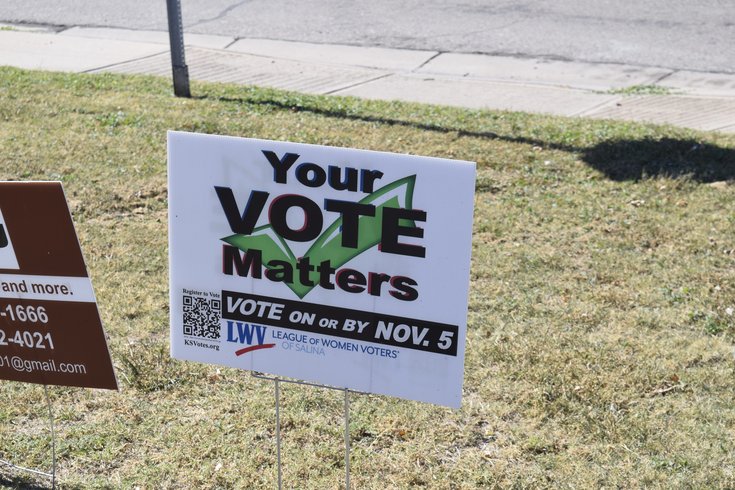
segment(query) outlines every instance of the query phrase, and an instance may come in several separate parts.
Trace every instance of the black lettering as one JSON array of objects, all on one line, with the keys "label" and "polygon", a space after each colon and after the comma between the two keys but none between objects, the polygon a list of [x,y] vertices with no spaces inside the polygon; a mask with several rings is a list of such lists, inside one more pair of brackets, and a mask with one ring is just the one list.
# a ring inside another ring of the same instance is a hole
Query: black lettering
[{"label": "black lettering", "polygon": [[259,279],[262,277],[262,254],[260,250],[254,249],[248,249],[243,258],[240,253],[240,250],[235,247],[228,245],[223,245],[223,273],[227,275],[233,275],[235,272],[238,276],[245,277],[249,276]]},{"label": "black lettering", "polygon": [[381,273],[376,273],[370,272],[368,275],[368,294],[375,296],[380,296],[383,283],[390,282],[391,276],[387,274]]},{"label": "black lettering", "polygon": [[336,269],[332,267],[329,260],[322,261],[317,268],[320,277],[319,284],[322,288],[331,290],[334,289],[334,284],[332,283],[331,276],[335,273]]},{"label": "black lettering", "polygon": [[358,185],[357,186],[358,176],[357,169],[348,167],[345,168],[345,176],[343,181],[341,177],[341,168],[336,166],[328,166],[328,182],[331,187],[336,190],[340,190],[357,191]]},{"label": "black lettering", "polygon": [[373,192],[374,184],[375,180],[379,179],[384,176],[383,172],[375,170],[367,170],[363,169],[361,172],[361,192],[368,193],[368,194]]},{"label": "black lettering", "polygon": [[356,270],[350,269],[341,269],[336,276],[336,280],[339,287],[346,292],[355,293],[360,293],[365,290],[366,280],[365,276]]},{"label": "black lettering", "polygon": [[325,210],[341,213],[342,217],[342,241],[341,243],[343,247],[358,248],[359,222],[359,216],[375,216],[375,205],[363,204],[346,201],[327,199],[325,201]]},{"label": "black lettering", "polygon": [[416,281],[410,278],[402,276],[395,276],[390,281],[391,286],[396,289],[389,292],[390,295],[397,299],[405,301],[413,301],[417,299],[419,295],[417,290],[413,286],[419,285]]},{"label": "black lettering", "polygon": [[270,163],[274,170],[274,181],[277,183],[286,184],[287,180],[287,171],[296,161],[301,156],[293,153],[288,153],[284,154],[283,158],[279,159],[273,151],[262,150],[262,152]]},{"label": "black lettering", "polygon": [[251,234],[269,196],[269,193],[261,191],[251,191],[250,197],[243,213],[241,215],[237,205],[232,189],[228,187],[221,187],[215,186],[215,190],[231,229],[234,233],[246,235]]},{"label": "black lettering", "polygon": [[300,257],[297,263],[297,268],[299,271],[299,280],[303,285],[308,286],[314,286],[315,282],[310,279],[310,274],[315,268],[311,265],[308,257]]},{"label": "black lettering", "polygon": [[382,237],[380,248],[381,252],[425,258],[425,247],[417,245],[401,243],[398,241],[400,236],[423,238],[424,234],[423,228],[412,226],[404,226],[399,223],[400,219],[426,222],[426,211],[400,208],[387,208],[383,208]]},{"label": "black lettering", "polygon": [[[314,240],[322,231],[323,221],[322,212],[318,205],[309,199],[303,196],[292,194],[289,194],[280,196],[272,201],[269,211],[269,221],[274,230],[282,237],[288,240],[303,242]],[[288,210],[293,207],[300,207],[304,213],[304,223],[302,228],[295,230],[289,227],[286,217]]]},{"label": "black lettering", "polygon": [[268,262],[265,272],[265,276],[270,280],[274,282],[280,282],[293,283],[293,266],[288,261],[272,260]]},{"label": "black lettering", "polygon": [[307,186],[316,188],[322,186],[326,181],[326,172],[320,167],[313,163],[301,163],[296,169],[295,173],[298,181]]}]

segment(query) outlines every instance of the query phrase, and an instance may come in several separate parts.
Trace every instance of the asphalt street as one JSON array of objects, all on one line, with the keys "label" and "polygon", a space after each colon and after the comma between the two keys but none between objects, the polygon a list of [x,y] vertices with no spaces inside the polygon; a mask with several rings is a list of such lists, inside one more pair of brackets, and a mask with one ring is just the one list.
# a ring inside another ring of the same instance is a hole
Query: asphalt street
[{"label": "asphalt street", "polygon": [[[731,46],[735,35],[735,3],[731,0],[617,0],[559,0],[555,1],[481,0],[446,1],[442,0],[372,0],[368,3],[343,0],[181,0],[186,33],[213,34],[234,37],[397,48],[541,58],[599,63],[619,63],[661,68],[735,74],[735,49]],[[164,31],[167,27],[165,2],[70,0],[3,0],[0,4],[0,23],[51,25],[60,29],[70,26],[105,27]]]}]

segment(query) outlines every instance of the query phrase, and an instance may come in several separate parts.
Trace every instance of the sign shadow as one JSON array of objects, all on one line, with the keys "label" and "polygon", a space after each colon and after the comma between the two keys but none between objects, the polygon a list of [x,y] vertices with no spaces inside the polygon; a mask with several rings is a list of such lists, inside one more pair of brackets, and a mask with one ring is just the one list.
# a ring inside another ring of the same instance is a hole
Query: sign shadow
[{"label": "sign shadow", "polygon": [[28,490],[47,490],[51,487],[50,483],[40,483],[40,479],[29,476],[11,476],[0,474],[0,487],[4,488],[8,488]]},{"label": "sign shadow", "polygon": [[735,149],[730,149],[690,139],[679,139],[667,138],[659,139],[645,138],[638,140],[627,139],[604,141],[589,148],[580,150],[581,157],[585,163],[599,171],[612,181],[635,181],[652,178],[687,178],[699,183],[709,183],[735,179]]}]

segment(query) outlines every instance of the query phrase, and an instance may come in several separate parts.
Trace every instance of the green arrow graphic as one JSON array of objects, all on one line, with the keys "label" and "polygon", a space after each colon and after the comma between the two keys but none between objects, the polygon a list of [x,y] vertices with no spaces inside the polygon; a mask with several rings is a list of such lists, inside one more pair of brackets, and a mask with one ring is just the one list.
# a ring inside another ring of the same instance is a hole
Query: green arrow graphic
[{"label": "green arrow graphic", "polygon": [[[315,241],[304,256],[309,258],[312,264],[318,264],[328,259],[334,269],[339,268],[351,260],[380,243],[381,239],[383,208],[400,208],[411,209],[416,176],[412,175],[395,181],[379,189],[362,199],[359,203],[374,205],[376,209],[375,216],[360,216],[358,220],[358,243],[356,248],[342,247],[342,217],[337,218]],[[295,270],[297,260],[287,243],[268,225],[257,228],[249,235],[235,234],[221,239],[225,242],[243,251],[254,249],[260,250],[265,268],[274,269],[268,265],[270,261],[288,262]],[[286,284],[302,300],[314,287],[295,282]],[[319,282],[318,271],[312,271],[309,279],[316,284]],[[401,226],[413,227],[415,223],[411,220],[401,220]]]}]

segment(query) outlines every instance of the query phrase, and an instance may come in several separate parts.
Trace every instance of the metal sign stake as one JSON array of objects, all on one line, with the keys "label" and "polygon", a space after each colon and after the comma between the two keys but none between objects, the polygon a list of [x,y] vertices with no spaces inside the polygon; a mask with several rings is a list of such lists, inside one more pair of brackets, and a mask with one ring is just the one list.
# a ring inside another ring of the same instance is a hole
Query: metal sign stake
[{"label": "metal sign stake", "polygon": [[350,490],[350,449],[349,416],[350,407],[349,396],[351,391],[347,388],[340,388],[302,381],[292,380],[288,380],[277,377],[268,376],[255,372],[251,372],[252,376],[259,379],[273,381],[275,389],[276,434],[277,466],[278,490],[282,489],[282,471],[281,448],[280,419],[280,382],[343,391],[344,391],[344,413],[345,423],[344,430],[345,452],[345,489]]},{"label": "metal sign stake", "polygon": [[52,407],[47,385],[44,385],[44,391],[47,404],[50,428],[51,436],[52,467],[51,480],[52,478],[52,489],[55,489],[56,479],[56,449],[55,451],[56,444],[55,431]]},{"label": "metal sign stake", "polygon": [[46,477],[51,478],[52,489],[56,489],[56,454],[55,447],[56,445],[52,406],[48,390],[48,386],[44,384],[44,391],[47,404],[51,438],[52,468],[51,473],[45,472],[40,470],[24,467],[3,459],[0,459],[0,464],[11,467],[16,470],[22,471]]},{"label": "metal sign stake", "polygon": [[345,396],[345,405],[344,409],[345,425],[344,435],[345,441],[345,457],[346,479],[346,490],[349,490],[350,486],[350,446],[349,423],[349,411],[350,407],[349,402],[349,389],[345,388],[344,390]]},{"label": "metal sign stake", "polygon": [[276,417],[276,434],[277,456],[278,487],[279,490],[282,488],[282,474],[281,451],[280,421],[280,380],[277,378],[274,379],[275,389]]}]

